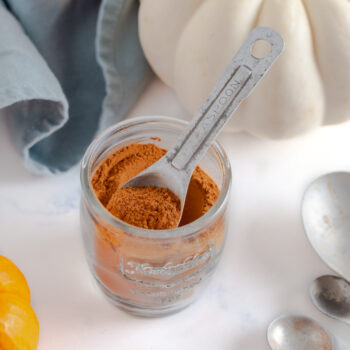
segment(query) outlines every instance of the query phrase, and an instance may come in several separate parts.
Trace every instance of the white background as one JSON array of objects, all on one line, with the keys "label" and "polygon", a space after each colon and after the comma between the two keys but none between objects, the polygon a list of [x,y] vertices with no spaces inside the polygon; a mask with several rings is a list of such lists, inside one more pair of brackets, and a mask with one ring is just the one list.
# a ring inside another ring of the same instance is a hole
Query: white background
[{"label": "white background", "polygon": [[[133,317],[111,306],[97,289],[91,279],[85,260],[79,225],[79,203],[80,187],[77,167],[66,174],[54,177],[40,177],[29,174],[22,166],[21,160],[10,139],[5,122],[0,117],[0,253],[14,260],[26,275],[32,291],[32,304],[38,315],[41,329],[39,350],[154,349],[232,349],[267,350],[266,329],[272,318],[284,313],[300,313],[314,318],[350,345],[350,327],[322,315],[311,303],[308,291],[312,278],[331,272],[312,249],[304,233],[300,216],[300,204],[303,191],[314,178],[324,173],[339,170],[350,170],[350,123],[339,126],[323,128],[304,136],[280,142],[261,140],[245,134],[221,134],[219,138],[230,158],[234,175],[228,239],[221,262],[208,288],[196,303],[178,314],[160,319],[146,319]],[[180,117],[185,114],[172,92],[156,79],[148,88],[129,116],[156,114]]]}]

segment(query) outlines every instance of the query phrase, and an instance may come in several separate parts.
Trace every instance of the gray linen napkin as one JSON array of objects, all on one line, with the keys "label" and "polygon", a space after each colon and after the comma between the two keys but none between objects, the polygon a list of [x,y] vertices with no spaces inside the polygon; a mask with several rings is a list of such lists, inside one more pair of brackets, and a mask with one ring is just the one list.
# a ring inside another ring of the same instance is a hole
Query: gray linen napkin
[{"label": "gray linen napkin", "polygon": [[67,170],[79,161],[86,148],[99,130],[123,118],[144,87],[151,73],[142,52],[138,39],[137,16],[138,2],[133,0],[0,0],[0,107],[9,119],[15,142],[21,149],[26,167],[32,171],[43,173],[55,173]]}]

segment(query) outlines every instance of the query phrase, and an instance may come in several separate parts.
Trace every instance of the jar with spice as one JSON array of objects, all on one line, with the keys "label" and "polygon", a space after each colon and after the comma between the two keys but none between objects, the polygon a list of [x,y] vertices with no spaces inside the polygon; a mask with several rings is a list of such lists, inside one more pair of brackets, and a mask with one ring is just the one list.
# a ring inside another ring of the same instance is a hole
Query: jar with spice
[{"label": "jar with spice", "polygon": [[[88,264],[95,279],[105,295],[116,305],[134,314],[145,316],[159,316],[175,312],[185,307],[195,300],[219,261],[224,245],[227,228],[226,214],[231,183],[231,169],[226,154],[217,142],[212,145],[196,169],[191,179],[180,226],[175,228],[168,228],[174,217],[167,212],[168,208],[165,204],[159,209],[162,199],[158,199],[157,213],[163,218],[155,218],[138,209],[137,202],[125,199],[124,193],[118,192],[118,188],[138,173],[159,159],[174,143],[186,126],[186,122],[171,117],[139,117],[122,122],[108,129],[90,145],[82,161],[81,172],[82,197],[81,202],[81,226]],[[154,208],[152,200],[146,198],[146,208]]]}]

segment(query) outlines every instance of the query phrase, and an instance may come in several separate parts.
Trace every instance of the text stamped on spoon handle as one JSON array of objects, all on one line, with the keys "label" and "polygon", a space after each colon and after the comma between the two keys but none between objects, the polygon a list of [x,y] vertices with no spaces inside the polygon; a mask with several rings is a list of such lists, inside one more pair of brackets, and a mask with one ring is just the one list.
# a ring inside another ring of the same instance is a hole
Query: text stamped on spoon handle
[{"label": "text stamped on spoon handle", "polygon": [[[186,131],[173,148],[167,153],[167,157],[173,166],[180,170],[187,170],[191,172],[200,159],[205,153],[223,127],[241,103],[253,90],[281,53],[284,46],[283,40],[277,32],[269,28],[260,27],[253,30],[243,44],[227,68],[214,89],[205,103],[196,114]],[[264,58],[258,58],[252,55],[252,48],[254,43],[259,40],[267,41],[270,45],[270,51]]]}]

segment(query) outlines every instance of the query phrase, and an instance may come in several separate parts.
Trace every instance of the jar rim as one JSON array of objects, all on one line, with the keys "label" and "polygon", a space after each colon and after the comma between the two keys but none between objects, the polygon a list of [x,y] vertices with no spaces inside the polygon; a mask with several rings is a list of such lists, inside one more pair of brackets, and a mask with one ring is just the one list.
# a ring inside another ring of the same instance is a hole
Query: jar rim
[{"label": "jar rim", "polygon": [[219,196],[214,204],[209,211],[196,220],[183,226],[172,229],[164,229],[160,230],[150,229],[146,229],[131,225],[117,218],[110,213],[105,208],[96,196],[92,187],[89,176],[92,164],[91,160],[98,148],[104,141],[117,132],[120,132],[131,127],[146,123],[161,123],[170,122],[187,126],[188,122],[177,118],[166,116],[139,116],[116,123],[105,130],[98,136],[93,141],[89,146],[86,151],[81,162],[80,173],[80,178],[82,190],[84,197],[92,208],[94,212],[108,224],[121,230],[127,234],[134,236],[153,239],[168,239],[182,237],[189,235],[197,231],[215,221],[228,201],[232,179],[232,173],[230,163],[226,153],[220,144],[216,141],[210,146],[215,149],[215,153],[219,158],[224,170],[223,181]]}]

